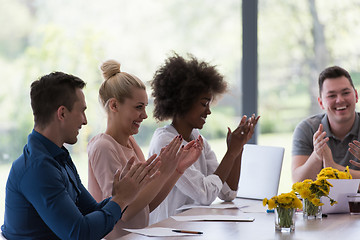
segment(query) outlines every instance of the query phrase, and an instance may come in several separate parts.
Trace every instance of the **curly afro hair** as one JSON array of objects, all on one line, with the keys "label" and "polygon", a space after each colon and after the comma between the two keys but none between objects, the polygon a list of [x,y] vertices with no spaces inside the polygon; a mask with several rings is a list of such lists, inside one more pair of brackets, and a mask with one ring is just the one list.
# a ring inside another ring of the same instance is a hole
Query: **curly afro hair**
[{"label": "curly afro hair", "polygon": [[151,83],[152,91],[153,89],[152,95],[154,98],[154,116],[157,120],[162,121],[173,118],[175,116],[182,116],[187,113],[198,98],[200,94],[207,93],[211,93],[215,98],[227,91],[227,84],[224,80],[223,76],[217,71],[215,67],[206,62],[197,60],[195,57],[189,54],[189,60],[187,60],[175,53],[174,55],[165,60],[165,64],[160,67],[156,72]]}]

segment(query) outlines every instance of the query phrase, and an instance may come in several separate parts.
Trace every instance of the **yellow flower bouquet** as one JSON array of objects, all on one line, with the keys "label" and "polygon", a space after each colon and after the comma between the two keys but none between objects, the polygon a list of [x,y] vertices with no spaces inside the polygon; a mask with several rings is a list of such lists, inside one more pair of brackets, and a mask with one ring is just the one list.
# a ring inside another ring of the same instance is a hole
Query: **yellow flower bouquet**
[{"label": "yellow flower bouquet", "polygon": [[280,194],[280,195],[272,197],[271,199],[266,199],[268,198],[263,199],[263,206],[268,205],[268,209],[275,209],[275,229],[278,231],[294,231],[295,227],[295,208],[302,208],[302,202],[298,198],[294,192],[292,192]]},{"label": "yellow flower bouquet", "polygon": [[344,171],[340,171],[340,170],[329,167],[325,168],[323,168],[317,176],[317,178],[321,178],[334,179],[352,179],[352,175],[351,175],[349,170],[349,166],[348,165]]},{"label": "yellow flower bouquet", "polygon": [[324,196],[330,199],[330,204],[331,206],[337,203],[337,202],[329,196],[330,188],[334,186],[326,179],[352,179],[348,166],[343,172],[338,170],[330,167],[328,167],[321,170],[317,177],[315,181],[307,179],[302,182],[293,183],[292,190],[299,194],[304,200],[304,204],[303,208],[304,218],[322,218],[321,210],[320,206],[325,205],[319,199]]},{"label": "yellow flower bouquet", "polygon": [[269,210],[270,209],[274,209],[279,207],[286,208],[302,208],[302,203],[293,191],[292,191],[288,193],[283,193],[277,196],[272,197],[271,199],[266,199],[268,198],[263,199],[263,206],[268,205]]},{"label": "yellow flower bouquet", "polygon": [[329,198],[332,205],[336,203],[336,201],[328,196],[330,191],[330,187],[332,187],[332,185],[327,181],[325,177],[321,177],[314,181],[310,180],[312,179],[307,179],[302,182],[298,182],[293,184],[292,189],[294,191],[300,195],[303,199],[307,199],[313,204],[316,206],[320,206],[324,204],[320,202],[320,197],[325,196]]},{"label": "yellow flower bouquet", "polygon": [[321,219],[322,217],[321,207],[323,204],[319,199],[323,196],[329,197],[331,206],[332,205],[338,202],[328,196],[330,191],[331,184],[324,177],[320,177],[320,178],[314,181],[307,179],[302,182],[298,182],[293,184],[292,189],[302,197],[304,202],[303,207],[303,214],[304,218],[309,219]]}]

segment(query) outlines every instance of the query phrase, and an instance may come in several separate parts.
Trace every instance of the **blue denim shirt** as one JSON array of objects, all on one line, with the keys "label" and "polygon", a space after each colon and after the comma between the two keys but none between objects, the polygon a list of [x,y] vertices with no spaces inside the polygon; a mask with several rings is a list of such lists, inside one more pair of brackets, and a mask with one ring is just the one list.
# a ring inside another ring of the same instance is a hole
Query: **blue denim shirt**
[{"label": "blue denim shirt", "polygon": [[22,154],[17,160],[13,162],[6,185],[6,191],[4,225],[1,228],[4,236],[9,239],[100,239],[112,230],[115,224],[121,217],[121,209],[119,205],[109,199],[97,203],[82,184],[78,174],[69,154],[65,147],[60,148],[51,141],[39,133],[34,130],[28,137],[28,142],[25,146]]}]

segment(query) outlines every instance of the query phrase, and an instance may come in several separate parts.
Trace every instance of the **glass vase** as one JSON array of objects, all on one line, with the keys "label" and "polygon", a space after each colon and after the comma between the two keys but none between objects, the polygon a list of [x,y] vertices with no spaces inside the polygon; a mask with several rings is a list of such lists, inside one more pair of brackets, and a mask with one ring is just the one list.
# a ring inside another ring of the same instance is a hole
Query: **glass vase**
[{"label": "glass vase", "polygon": [[317,206],[312,203],[312,202],[305,198],[304,200],[303,198],[303,218],[306,219],[310,220],[315,219],[322,219],[322,208],[321,206]]},{"label": "glass vase", "polygon": [[276,208],[275,209],[275,229],[276,231],[285,232],[293,232],[295,229],[295,208],[288,208],[278,207]]}]

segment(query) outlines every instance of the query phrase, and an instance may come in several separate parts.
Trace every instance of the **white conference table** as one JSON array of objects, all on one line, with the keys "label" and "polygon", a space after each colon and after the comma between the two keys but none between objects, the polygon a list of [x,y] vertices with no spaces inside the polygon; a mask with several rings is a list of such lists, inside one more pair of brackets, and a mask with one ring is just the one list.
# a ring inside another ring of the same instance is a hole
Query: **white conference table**
[{"label": "white conference table", "polygon": [[[352,215],[348,213],[344,214],[329,214],[321,220],[304,220],[301,212],[296,214],[295,231],[290,233],[283,233],[275,231],[274,224],[274,213],[258,212],[244,213],[239,209],[221,209],[199,208],[194,208],[183,212],[177,215],[205,215],[214,214],[237,215],[245,215],[256,219],[252,222],[241,222],[201,221],[189,222],[175,221],[172,217],[148,227],[164,227],[176,229],[184,229],[204,232],[200,235],[175,237],[149,237],[135,233],[131,233],[119,239],[122,240],[135,240],[150,239],[154,240],[175,239],[218,239],[220,240],[225,239],[229,240],[238,239],[276,239],[285,240],[317,239],[356,240],[360,239],[360,215]],[[262,201],[255,200],[241,199],[236,198],[234,202],[238,205],[262,205]]]}]

